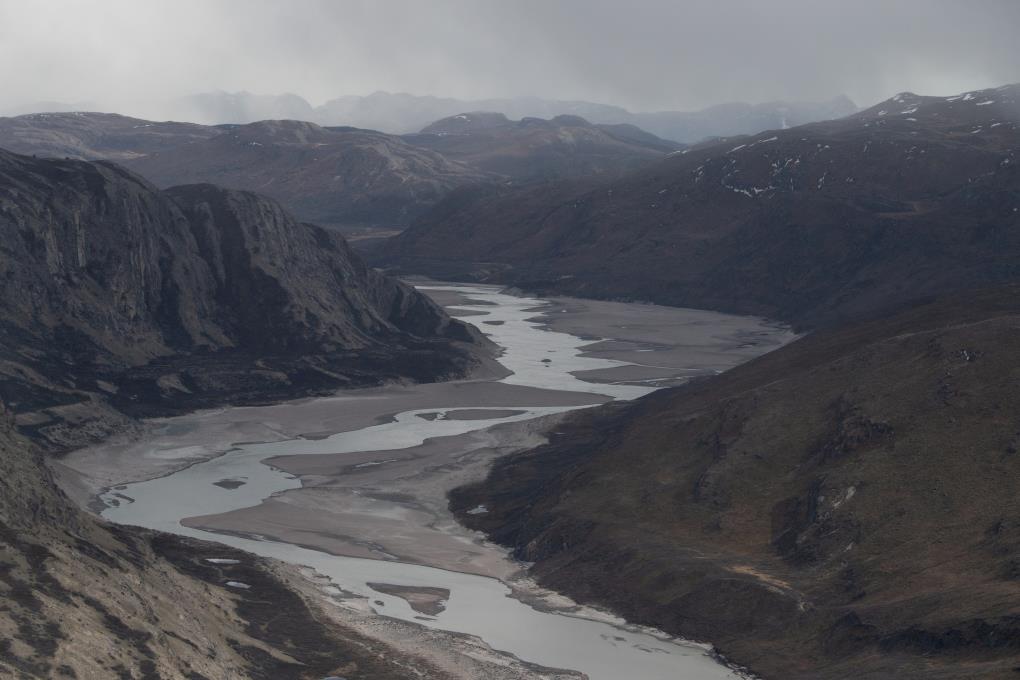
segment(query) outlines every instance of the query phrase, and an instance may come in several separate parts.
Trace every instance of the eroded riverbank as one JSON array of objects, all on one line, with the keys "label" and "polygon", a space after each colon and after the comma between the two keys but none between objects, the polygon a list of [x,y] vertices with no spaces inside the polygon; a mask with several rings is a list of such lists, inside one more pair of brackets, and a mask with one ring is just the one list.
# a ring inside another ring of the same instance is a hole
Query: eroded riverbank
[{"label": "eroded riverbank", "polygon": [[[613,398],[634,399],[659,385],[721,370],[787,341],[789,333],[759,320],[687,310],[569,300],[545,301],[509,296],[484,286],[434,287],[431,292],[454,313],[462,312],[504,349],[500,362],[513,373],[503,378],[432,385],[394,386],[266,407],[218,410],[152,423],[151,437],[75,453],[63,461],[62,479],[81,501],[99,493],[109,519],[222,542],[283,561],[312,567],[346,592],[345,607],[355,602],[362,615],[392,617],[447,631],[478,636],[490,646],[540,665],[579,670],[593,677],[661,677],[724,678],[733,674],[710,658],[703,647],[662,640],[646,632],[540,611],[508,596],[514,590],[545,598],[546,605],[572,609],[568,601],[535,591],[506,553],[456,523],[445,506],[448,489],[482,477],[495,457],[542,442],[542,433],[559,414]],[[422,614],[404,597],[406,588],[451,594],[434,615]]]}]

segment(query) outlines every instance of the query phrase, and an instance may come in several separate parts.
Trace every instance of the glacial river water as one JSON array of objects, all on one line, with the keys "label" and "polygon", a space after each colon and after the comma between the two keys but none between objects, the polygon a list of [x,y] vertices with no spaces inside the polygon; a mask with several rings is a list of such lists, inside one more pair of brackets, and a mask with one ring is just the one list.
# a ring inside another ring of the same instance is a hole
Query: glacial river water
[{"label": "glacial river water", "polygon": [[[331,579],[340,589],[370,598],[379,613],[436,628],[479,636],[495,649],[539,665],[583,672],[594,680],[716,680],[739,677],[710,656],[704,646],[677,641],[636,628],[562,614],[542,612],[510,596],[511,588],[497,579],[394,561],[341,557],[281,542],[207,532],[180,524],[185,518],[220,513],[257,505],[265,498],[302,486],[299,479],[262,463],[268,457],[298,454],[331,454],[401,449],[419,445],[429,438],[456,435],[504,423],[528,419],[579,407],[535,406],[524,403],[512,406],[517,413],[507,416],[507,408],[493,409],[498,418],[478,420],[424,419],[416,414],[442,412],[434,406],[399,412],[391,421],[318,439],[297,439],[280,442],[239,444],[223,455],[158,478],[119,487],[102,496],[108,507],[101,513],[110,520],[224,543],[253,553],[313,568]],[[547,330],[532,320],[542,300],[505,295],[493,288],[462,286],[454,289],[486,304],[471,307],[487,314],[465,318],[469,321],[503,322],[478,325],[505,351],[499,361],[513,373],[502,382],[538,388],[601,394],[617,399],[633,399],[654,389],[638,385],[597,384],[576,379],[571,372],[611,367],[621,362],[579,355],[579,349],[592,340]],[[426,618],[412,609],[405,599],[376,591],[367,584],[381,582],[403,586],[443,588],[451,592],[444,611]],[[234,478],[246,480],[239,488],[220,488],[215,481]]]}]

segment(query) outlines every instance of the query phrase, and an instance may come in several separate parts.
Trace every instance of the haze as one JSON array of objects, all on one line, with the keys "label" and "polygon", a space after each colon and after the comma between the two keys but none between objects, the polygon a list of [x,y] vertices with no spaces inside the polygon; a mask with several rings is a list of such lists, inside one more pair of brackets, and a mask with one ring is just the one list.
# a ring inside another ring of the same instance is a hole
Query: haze
[{"label": "haze", "polygon": [[155,118],[172,116],[174,98],[206,91],[294,92],[317,104],[337,96],[382,90],[464,98],[535,96],[603,102],[636,110],[695,109],[726,101],[813,100],[846,94],[863,106],[903,90],[929,94],[952,93],[1020,80],[1020,49],[1014,35],[1020,24],[1020,3],[1010,0],[963,2],[924,0],[829,2],[790,0],[710,2],[549,0],[347,1],[187,0],[26,2],[0,0],[0,111],[31,110],[52,101]]}]

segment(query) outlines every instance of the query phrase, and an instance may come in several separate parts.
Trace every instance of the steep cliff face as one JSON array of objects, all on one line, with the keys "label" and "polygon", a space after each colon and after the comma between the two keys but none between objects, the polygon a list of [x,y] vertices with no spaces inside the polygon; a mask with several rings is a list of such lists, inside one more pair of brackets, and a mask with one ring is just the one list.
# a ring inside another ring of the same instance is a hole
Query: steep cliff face
[{"label": "steep cliff face", "polygon": [[608,605],[631,619],[718,645],[728,656],[768,678],[824,680],[858,678],[1008,678],[1020,664],[1020,455],[1020,429],[1014,404],[1020,403],[1020,289],[1014,286],[928,303],[838,330],[818,332],[719,376],[632,402],[583,412],[558,428],[549,445],[498,461],[487,482],[455,492],[452,505],[467,525],[484,530],[529,562],[540,581],[584,601]]},{"label": "steep cliff face", "polygon": [[5,287],[0,324],[3,395],[23,430],[64,446],[71,431],[90,433],[79,419],[95,420],[95,437],[120,424],[107,406],[132,414],[181,410],[222,401],[269,399],[400,378],[431,380],[464,373],[474,362],[467,347],[482,341],[412,289],[368,269],[337,235],[295,221],[274,202],[253,194],[204,186],[180,187],[164,193],[122,168],[102,162],[38,160],[0,152],[0,230],[4,242],[0,268]]},{"label": "steep cliff face", "polygon": [[362,349],[392,340],[399,341],[403,333],[425,338],[472,339],[465,325],[453,321],[426,298],[406,286],[367,267],[340,236],[311,225],[297,223],[276,203],[252,193],[224,190],[209,184],[171,188],[166,194],[184,213],[197,248],[195,254],[205,262],[215,282],[213,296],[220,308],[217,316],[233,346],[284,350]]}]

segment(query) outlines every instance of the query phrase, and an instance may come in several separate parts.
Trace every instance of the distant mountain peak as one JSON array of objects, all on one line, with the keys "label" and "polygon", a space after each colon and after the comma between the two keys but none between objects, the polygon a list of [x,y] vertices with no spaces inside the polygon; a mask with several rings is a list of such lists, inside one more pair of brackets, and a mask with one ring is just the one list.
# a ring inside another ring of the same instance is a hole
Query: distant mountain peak
[{"label": "distant mountain peak", "polygon": [[264,120],[240,126],[234,129],[234,134],[239,136],[264,138],[269,141],[283,143],[287,142],[300,143],[307,143],[316,139],[328,137],[331,133],[317,124],[305,121],[282,119],[284,120]]},{"label": "distant mountain peak", "polygon": [[474,111],[457,114],[443,118],[432,123],[421,130],[422,134],[436,134],[474,132],[510,124],[511,122],[503,113],[484,111]]},{"label": "distant mountain peak", "polygon": [[552,118],[551,122],[561,126],[578,127],[590,127],[591,123],[581,116],[569,114],[561,114]]},{"label": "distant mountain peak", "polygon": [[914,124],[927,122],[960,127],[969,133],[978,134],[980,130],[1007,124],[1015,124],[1020,118],[1020,84],[1009,84],[1001,87],[970,91],[948,96],[926,96],[908,92],[901,92],[886,100],[859,112],[856,117],[869,120],[872,125],[893,125]]}]

